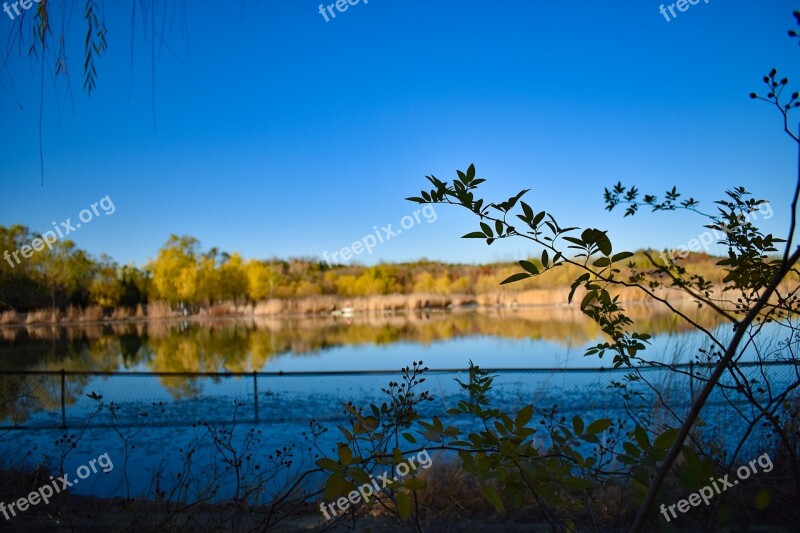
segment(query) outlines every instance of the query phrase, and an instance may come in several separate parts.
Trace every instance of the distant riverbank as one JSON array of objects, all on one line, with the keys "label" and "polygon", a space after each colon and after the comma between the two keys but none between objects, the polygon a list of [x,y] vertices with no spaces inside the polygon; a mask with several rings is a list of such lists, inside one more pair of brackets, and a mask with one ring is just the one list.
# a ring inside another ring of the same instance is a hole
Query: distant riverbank
[{"label": "distant riverbank", "polygon": [[[567,302],[568,288],[556,288],[521,291],[498,291],[479,295],[457,294],[449,295],[427,294],[397,294],[350,298],[326,295],[300,298],[279,299],[275,298],[253,303],[224,302],[208,307],[172,307],[162,302],[138,306],[134,309],[127,308],[105,309],[95,305],[84,309],[72,307],[54,312],[48,308],[24,313],[9,311],[0,313],[0,327],[12,327],[26,325],[55,324],[115,323],[177,318],[186,319],[268,316],[304,316],[327,315],[351,316],[357,314],[386,313],[478,308],[493,309],[499,308],[573,306],[577,309],[578,296],[571,305]],[[629,289],[621,293],[623,301],[630,303],[641,303],[649,300],[641,290]],[[683,304],[692,302],[683,295],[677,300],[674,293],[662,290],[655,293],[669,299],[670,303]]]}]

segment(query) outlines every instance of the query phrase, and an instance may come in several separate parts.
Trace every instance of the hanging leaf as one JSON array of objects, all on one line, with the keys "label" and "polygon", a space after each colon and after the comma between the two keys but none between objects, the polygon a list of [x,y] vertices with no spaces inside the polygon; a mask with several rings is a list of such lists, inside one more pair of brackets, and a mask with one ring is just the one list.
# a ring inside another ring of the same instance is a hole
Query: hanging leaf
[{"label": "hanging leaf", "polygon": [[404,492],[399,492],[396,494],[397,506],[397,510],[402,520],[408,520],[411,515],[411,504],[410,499],[408,494]]},{"label": "hanging leaf", "polygon": [[484,486],[482,490],[484,496],[489,503],[494,507],[497,512],[502,513],[504,512],[504,505],[497,490],[491,486]]},{"label": "hanging leaf", "polygon": [[531,276],[530,274],[524,273],[519,273],[511,276],[507,278],[499,284],[502,285],[507,284],[530,278]]}]

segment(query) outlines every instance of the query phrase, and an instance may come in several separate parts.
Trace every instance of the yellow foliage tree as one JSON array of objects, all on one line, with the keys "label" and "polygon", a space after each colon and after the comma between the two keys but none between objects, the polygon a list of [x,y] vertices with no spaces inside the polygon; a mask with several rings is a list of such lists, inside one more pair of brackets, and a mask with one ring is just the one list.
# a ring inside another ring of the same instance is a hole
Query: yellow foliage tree
[{"label": "yellow foliage tree", "polygon": [[279,284],[279,275],[270,266],[260,261],[251,260],[245,266],[245,271],[248,283],[247,295],[253,302],[264,300],[272,296],[273,289]]},{"label": "yellow foliage tree", "polygon": [[231,300],[236,304],[246,297],[248,289],[248,279],[243,260],[238,253],[234,253],[219,267],[219,274],[222,297],[223,300]]},{"label": "yellow foliage tree", "polygon": [[152,276],[152,286],[156,299],[161,299],[172,305],[190,303],[194,302],[196,298],[198,275],[197,254],[198,242],[194,237],[172,235],[166,244],[160,249],[156,258],[149,266]]},{"label": "yellow foliage tree", "polygon": [[117,274],[117,265],[106,256],[102,256],[100,265],[94,277],[89,285],[89,290],[90,300],[94,303],[103,307],[115,307],[119,302],[123,293],[123,287]]}]

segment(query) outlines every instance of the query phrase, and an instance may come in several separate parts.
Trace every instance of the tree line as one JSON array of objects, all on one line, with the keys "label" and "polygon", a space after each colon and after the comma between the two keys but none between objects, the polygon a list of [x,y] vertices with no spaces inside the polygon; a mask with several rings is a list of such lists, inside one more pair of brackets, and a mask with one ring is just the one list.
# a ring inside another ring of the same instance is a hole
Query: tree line
[{"label": "tree line", "polygon": [[[413,262],[368,266],[358,265],[335,265],[331,268],[318,258],[246,259],[239,254],[225,252],[215,247],[204,249],[195,237],[172,235],[158,251],[155,258],[140,267],[132,264],[121,265],[105,254],[94,257],[68,240],[59,241],[17,264],[3,261],[0,265],[0,310],[30,311],[36,309],[99,306],[105,308],[133,308],[153,302],[164,302],[172,308],[199,309],[223,302],[231,302],[237,305],[262,301],[273,298],[284,299],[330,295],[348,298],[395,294],[479,295],[499,290],[501,281],[516,270],[516,263],[468,264],[453,264],[424,260]],[[0,252],[18,250],[37,237],[27,226],[16,225],[8,227],[0,226]],[[502,289],[512,291],[568,286],[573,272],[567,267],[544,285],[536,279]],[[711,271],[715,269],[711,258],[701,254],[689,259]]]}]

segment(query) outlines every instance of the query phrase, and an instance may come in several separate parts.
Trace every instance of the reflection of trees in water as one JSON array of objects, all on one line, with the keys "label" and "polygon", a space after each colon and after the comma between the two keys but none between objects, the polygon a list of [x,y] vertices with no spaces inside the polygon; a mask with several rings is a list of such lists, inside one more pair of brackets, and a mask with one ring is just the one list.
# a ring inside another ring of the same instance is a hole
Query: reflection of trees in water
[{"label": "reflection of trees in water", "polygon": [[54,327],[0,328],[0,368],[18,370],[84,370],[91,371],[106,370],[110,371],[135,366],[144,362],[145,353],[140,349],[145,328],[143,324],[127,325],[79,327]]},{"label": "reflection of trees in water", "polygon": [[[0,366],[9,369],[29,369],[111,371],[139,366],[161,372],[248,372],[260,369],[273,357],[281,353],[305,354],[345,345],[387,345],[399,342],[429,343],[478,335],[515,339],[537,339],[572,346],[588,343],[602,337],[598,326],[573,307],[543,307],[425,314],[421,313],[358,316],[348,319],[336,317],[257,318],[253,320],[213,320],[185,322],[164,321],[106,326],[53,328],[18,328],[12,331],[0,328]],[[628,313],[636,320],[639,331],[651,333],[681,333],[686,327],[667,312],[658,312],[652,307],[631,305]],[[180,377],[160,377],[160,383],[176,398],[196,397],[202,392],[198,378]],[[88,380],[70,376],[67,403],[72,403],[81,392],[80,383]],[[6,384],[9,394],[25,392],[27,384]],[[49,405],[60,396],[57,389],[54,397],[46,393],[42,405]],[[708,318],[700,313],[698,319],[710,327]]]},{"label": "reflection of trees in water", "polygon": [[[150,337],[149,346],[153,354],[150,366],[151,370],[159,372],[214,372],[227,370],[220,360],[220,356],[227,359],[229,355],[237,351],[237,347],[241,342],[236,335],[227,335],[235,342],[229,351],[215,339],[215,331],[192,328],[184,332],[180,331],[158,337]],[[159,377],[159,382],[176,398],[197,397],[201,392],[201,386],[196,379],[185,377]],[[244,353],[240,348],[239,353]]]},{"label": "reflection of trees in water", "polygon": [[175,399],[179,399],[196,398],[200,396],[202,392],[202,387],[198,378],[188,377],[170,377],[162,376],[158,378],[161,384],[170,394]]},{"label": "reflection of trees in water", "polygon": [[[90,371],[115,371],[124,366],[123,357],[126,351],[121,342],[122,337],[111,331],[104,333],[102,328],[55,328],[54,327],[16,328],[10,341],[5,340],[11,336],[6,330],[3,339],[7,342],[0,342],[0,368],[7,370]],[[0,375],[0,418],[20,422],[26,420],[32,412],[61,409],[61,377],[57,374],[42,376]],[[65,382],[64,402],[67,407],[72,406],[82,395],[92,376],[68,375]]]},{"label": "reflection of trees in water", "polygon": [[[591,342],[601,337],[600,328],[575,308],[560,308],[545,307],[507,310],[422,314],[408,314],[356,317],[346,322],[341,319],[323,317],[290,320],[270,319],[255,321],[256,332],[274,331],[273,341],[279,348],[272,354],[287,351],[299,354],[345,345],[364,344],[384,345],[403,341],[429,344],[433,342],[478,335],[504,338],[545,340],[567,346]],[[629,313],[636,321],[640,331],[653,334],[689,331],[668,312],[656,312],[652,307],[631,306]],[[709,322],[702,314],[698,317],[701,323]]]},{"label": "reflection of trees in water", "polygon": [[[11,375],[0,375],[0,419],[16,425],[25,422],[33,413],[46,410],[53,411],[61,408],[61,375],[33,375],[29,376]],[[72,406],[82,394],[89,380],[89,376],[68,376],[65,383],[65,406]]]},{"label": "reflection of trees in water", "polygon": [[56,397],[45,393],[49,387],[45,387],[48,380],[52,381],[55,376],[25,376],[7,375],[0,377],[0,419],[5,420],[14,425],[22,423],[28,419],[31,413],[46,409],[51,409],[60,404],[60,381]]}]

